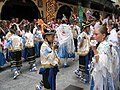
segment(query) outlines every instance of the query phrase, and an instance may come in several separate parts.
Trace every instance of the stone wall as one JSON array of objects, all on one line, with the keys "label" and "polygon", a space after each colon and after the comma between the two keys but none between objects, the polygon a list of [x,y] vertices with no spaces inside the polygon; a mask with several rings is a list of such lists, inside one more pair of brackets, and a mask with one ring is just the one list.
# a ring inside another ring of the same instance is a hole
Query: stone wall
[{"label": "stone wall", "polygon": [[[59,9],[61,7],[65,5],[69,6],[72,10],[72,13],[77,14],[77,9],[78,9],[76,5],[74,5],[70,4],[57,1],[56,4],[57,6],[56,7],[52,7],[52,8],[56,8],[56,12],[55,10],[53,17],[49,15],[51,14],[47,12],[48,8],[49,8],[51,7],[47,7],[47,0],[41,0],[43,1],[43,5],[39,7],[38,4],[38,0],[32,0],[36,5],[38,8],[40,12],[42,18],[46,18],[49,19],[50,17],[55,18],[56,18],[57,12]],[[2,2],[0,2],[0,14],[1,12],[2,6],[5,4]],[[51,0],[54,1],[56,0]],[[48,1],[49,1],[50,0],[48,0]],[[86,9],[85,10],[86,12]]]},{"label": "stone wall", "polygon": [[43,1],[43,5],[40,7],[38,6],[38,2],[37,1],[39,0],[32,0],[36,5],[38,8],[43,19],[44,18],[46,17],[46,0],[41,0]]},{"label": "stone wall", "polygon": [[[38,6],[38,0],[32,0],[36,5],[37,6],[40,12],[42,18],[48,18],[49,19],[50,17],[47,16],[52,15],[46,11],[47,11],[49,7],[47,7],[47,1],[50,1],[50,0],[41,0],[42,1],[42,6]],[[69,6],[72,9],[72,13],[77,14],[77,9],[79,8],[76,5],[68,4],[68,3],[64,3],[56,0],[51,0],[51,1],[57,1],[56,3],[56,5],[53,6],[52,8],[56,8],[55,12],[53,13],[53,17],[56,18],[57,12],[61,6],[62,7],[63,5],[66,5]],[[0,2],[0,13],[1,13],[2,6],[5,4],[2,1]],[[86,12],[88,8],[84,8],[84,12]],[[103,16],[105,14],[105,12],[101,12]],[[52,17],[52,16],[51,17]]]}]

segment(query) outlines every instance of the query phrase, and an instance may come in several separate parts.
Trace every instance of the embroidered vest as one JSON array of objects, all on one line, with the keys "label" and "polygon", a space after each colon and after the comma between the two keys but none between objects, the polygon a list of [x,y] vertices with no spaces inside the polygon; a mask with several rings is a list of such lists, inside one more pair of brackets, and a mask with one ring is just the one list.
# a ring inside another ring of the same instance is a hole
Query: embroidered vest
[{"label": "embroidered vest", "polygon": [[7,48],[10,50],[8,51],[21,51],[22,49],[20,38],[18,36],[14,36],[16,37],[10,39],[12,43],[12,46]]},{"label": "embroidered vest", "polygon": [[34,47],[34,43],[33,34],[29,33],[30,34],[26,34],[25,37],[25,47],[31,48],[29,47]]},{"label": "embroidered vest", "polygon": [[[90,45],[90,40],[88,36],[86,35],[84,40],[83,41],[82,47],[78,48],[78,50],[77,54],[81,56],[84,56],[88,54],[89,53]],[[81,32],[81,34],[82,34],[82,33]]]}]

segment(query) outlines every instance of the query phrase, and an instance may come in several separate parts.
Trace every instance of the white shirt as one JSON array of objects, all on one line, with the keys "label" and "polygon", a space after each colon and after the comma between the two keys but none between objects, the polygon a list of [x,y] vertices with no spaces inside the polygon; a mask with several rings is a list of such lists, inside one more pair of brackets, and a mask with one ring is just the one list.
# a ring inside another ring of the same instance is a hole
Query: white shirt
[{"label": "white shirt", "polygon": [[26,32],[25,35],[25,47],[34,47],[34,37],[32,33],[30,32]]},{"label": "white shirt", "polygon": [[41,47],[40,53],[41,55],[40,59],[41,57],[40,61],[41,59],[41,64],[44,65],[52,65],[53,66],[58,65],[58,58],[56,57],[56,53],[51,49],[48,43],[49,42],[44,41]]},{"label": "white shirt", "polygon": [[118,39],[116,29],[115,28],[110,31],[110,35],[108,37],[108,41],[110,41],[113,46],[118,46]]},{"label": "white shirt", "polygon": [[99,27],[100,26],[100,22],[96,22],[96,24],[94,26],[95,29]]},{"label": "white shirt", "polygon": [[20,37],[17,35],[13,34],[8,40],[10,42],[7,42],[8,48],[11,52],[12,49],[12,51],[17,50],[19,51],[22,50],[22,41],[21,37]]}]

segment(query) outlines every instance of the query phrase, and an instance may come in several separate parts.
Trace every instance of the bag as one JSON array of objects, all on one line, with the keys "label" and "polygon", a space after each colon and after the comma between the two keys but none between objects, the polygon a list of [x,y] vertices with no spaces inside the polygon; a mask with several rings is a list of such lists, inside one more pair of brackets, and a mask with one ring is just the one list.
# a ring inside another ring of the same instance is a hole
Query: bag
[{"label": "bag", "polygon": [[78,48],[77,54],[80,56],[86,56],[89,52],[90,46],[90,42],[89,38],[87,38],[83,40],[83,42],[82,47]]}]

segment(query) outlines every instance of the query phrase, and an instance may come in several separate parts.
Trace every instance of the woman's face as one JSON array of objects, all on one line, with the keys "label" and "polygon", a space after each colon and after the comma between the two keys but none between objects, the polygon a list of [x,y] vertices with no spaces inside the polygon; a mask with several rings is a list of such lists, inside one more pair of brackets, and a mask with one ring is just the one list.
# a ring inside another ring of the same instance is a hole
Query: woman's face
[{"label": "woman's face", "polygon": [[54,40],[54,35],[46,35],[47,40],[52,43]]},{"label": "woman's face", "polygon": [[98,28],[94,30],[94,33],[93,38],[99,42],[102,42],[104,40],[105,36],[105,34],[100,33],[99,28]]}]

